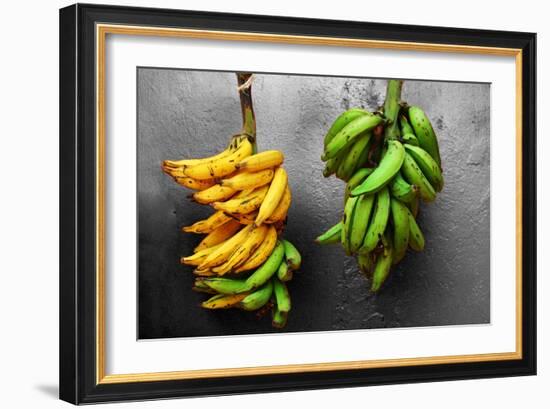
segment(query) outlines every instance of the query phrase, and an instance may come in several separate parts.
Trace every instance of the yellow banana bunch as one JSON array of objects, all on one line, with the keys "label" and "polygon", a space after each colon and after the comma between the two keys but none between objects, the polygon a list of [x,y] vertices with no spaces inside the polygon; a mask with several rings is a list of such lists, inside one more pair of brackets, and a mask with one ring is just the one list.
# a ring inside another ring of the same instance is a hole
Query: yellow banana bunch
[{"label": "yellow banana bunch", "polygon": [[180,185],[195,191],[191,196],[192,200],[198,203],[211,206],[215,211],[209,217],[182,228],[182,232],[206,235],[196,247],[192,255],[181,257],[180,262],[194,267],[193,273],[197,276],[193,290],[214,295],[202,304],[202,308],[213,309],[236,307],[248,311],[273,309],[273,326],[280,328],[285,326],[290,307],[290,296],[285,282],[292,278],[292,272],[300,267],[301,257],[295,246],[279,237],[291,204],[292,196],[287,173],[282,166],[284,159],[282,152],[275,150],[254,153],[255,148],[246,135],[235,135],[226,149],[219,154],[201,159],[165,160],[161,168]]}]

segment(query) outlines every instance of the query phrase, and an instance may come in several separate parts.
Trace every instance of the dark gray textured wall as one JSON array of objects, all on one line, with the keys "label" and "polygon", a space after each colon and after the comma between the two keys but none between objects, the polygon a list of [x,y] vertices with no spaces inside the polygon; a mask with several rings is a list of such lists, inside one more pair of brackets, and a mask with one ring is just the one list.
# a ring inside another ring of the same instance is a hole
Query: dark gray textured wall
[{"label": "dark gray textured wall", "polygon": [[[293,201],[285,234],[303,252],[303,267],[290,284],[293,306],[286,332],[487,323],[490,319],[489,209],[490,205],[490,85],[481,84],[405,81],[403,99],[426,109],[439,136],[446,184],[435,203],[422,206],[418,222],[426,235],[426,250],[421,253],[410,252],[394,270],[383,291],[377,295],[369,294],[365,280],[358,271],[354,259],[345,255],[339,246],[320,247],[312,240],[341,217],[344,183],[335,178],[323,179],[320,159],[323,137],[332,120],[343,110],[355,105],[374,109],[383,102],[386,81],[381,80],[275,75],[256,75],[253,85],[253,95],[258,127],[259,150],[278,149],[283,151],[293,193]],[[259,320],[254,314],[235,310],[211,312],[197,306],[207,296],[191,291],[193,276],[190,267],[179,265],[179,256],[191,253],[200,238],[180,232],[179,228],[207,216],[212,210],[187,200],[188,192],[159,171],[162,159],[207,156],[222,150],[231,135],[240,130],[241,122],[235,75],[227,73],[139,68],[138,73],[138,167],[139,242],[139,338],[150,338],[263,333],[274,332],[267,317]]]}]

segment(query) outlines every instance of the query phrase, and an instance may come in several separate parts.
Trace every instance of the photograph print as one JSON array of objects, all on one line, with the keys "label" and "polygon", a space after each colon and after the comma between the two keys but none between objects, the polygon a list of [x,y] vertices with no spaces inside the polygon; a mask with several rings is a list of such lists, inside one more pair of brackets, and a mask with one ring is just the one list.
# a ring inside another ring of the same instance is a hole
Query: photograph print
[{"label": "photograph print", "polygon": [[214,71],[137,67],[138,339],[218,336],[490,324],[490,83],[445,82],[441,81]]}]

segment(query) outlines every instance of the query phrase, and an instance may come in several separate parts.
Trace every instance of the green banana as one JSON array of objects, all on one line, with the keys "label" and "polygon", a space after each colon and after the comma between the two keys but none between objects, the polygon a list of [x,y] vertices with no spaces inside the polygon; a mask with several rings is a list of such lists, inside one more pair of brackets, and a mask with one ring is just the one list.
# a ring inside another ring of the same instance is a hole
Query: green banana
[{"label": "green banana", "polygon": [[375,194],[363,195],[359,197],[356,203],[352,222],[351,223],[351,229],[349,233],[349,243],[350,251],[352,254],[358,251],[362,245],[364,240],[369,223],[370,217],[374,202]]},{"label": "green banana", "polygon": [[253,311],[258,309],[264,306],[269,300],[272,294],[273,290],[273,284],[271,280],[269,280],[260,288],[247,296],[241,301],[236,306],[247,311]]},{"label": "green banana", "polygon": [[409,216],[409,226],[410,230],[409,237],[409,246],[414,250],[419,252],[424,250],[425,242],[425,238],[416,221],[411,212],[407,215]]},{"label": "green banana", "polygon": [[291,310],[291,300],[286,284],[282,282],[276,278],[273,278],[273,289],[278,309],[282,312],[287,313]]},{"label": "green banana", "polygon": [[285,282],[290,281],[293,277],[293,270],[289,268],[287,263],[285,259],[283,259],[277,271],[277,275],[278,279]]},{"label": "green banana", "polygon": [[386,186],[376,194],[376,203],[374,211],[362,245],[358,252],[372,252],[376,247],[386,228],[389,216],[390,208],[390,202],[391,200],[388,188]]},{"label": "green banana", "polygon": [[360,184],[373,172],[375,168],[359,168],[349,180],[346,186],[344,198],[344,203],[350,195],[352,190]]},{"label": "green banana", "polygon": [[356,162],[356,165],[352,174],[354,174],[360,169],[364,167],[367,163],[368,162],[372,144],[373,142],[372,133],[370,133],[371,135],[368,142],[361,153],[360,154]]},{"label": "green banana", "polygon": [[357,187],[351,191],[351,195],[355,196],[372,193],[377,191],[388,183],[400,169],[403,163],[405,155],[405,150],[402,144],[396,140],[389,140],[387,150],[383,156],[377,168]]},{"label": "green banana", "polygon": [[410,213],[408,209],[403,203],[398,200],[393,199],[391,202],[391,210],[393,225],[393,264],[397,264],[405,256],[409,242],[409,234],[410,230],[409,223],[409,215]]},{"label": "green banana", "polygon": [[351,247],[350,238],[350,234],[354,216],[356,204],[358,201],[359,197],[350,197],[345,204],[343,220],[343,228],[341,234],[341,241],[346,254],[350,255],[352,254]]},{"label": "green banana", "polygon": [[409,119],[415,134],[418,139],[420,147],[427,151],[441,169],[441,161],[437,137],[428,118],[422,109],[416,106],[410,106],[408,110]]},{"label": "green banana", "polygon": [[245,280],[238,279],[234,279],[219,277],[212,278],[203,278],[195,280],[196,285],[199,280],[201,283],[211,289],[221,294],[231,295],[246,292],[251,290],[251,286],[248,285]]},{"label": "green banana", "polygon": [[339,115],[336,119],[332,124],[324,139],[324,146],[326,147],[333,138],[339,132],[348,124],[355,119],[361,116],[366,115],[371,113],[361,108],[352,108]]},{"label": "green banana", "polygon": [[337,169],[340,164],[341,163],[337,161],[337,158],[333,159],[329,159],[325,164],[325,167],[322,172],[324,177],[327,178],[329,177],[336,172]]},{"label": "green banana", "polygon": [[374,253],[365,252],[363,253],[358,253],[357,258],[358,263],[360,270],[369,280],[372,276],[375,261],[375,257]]},{"label": "green banana", "polygon": [[436,197],[436,193],[434,189],[419,167],[410,154],[406,153],[405,158],[403,162],[402,170],[404,178],[410,183],[417,186],[420,196],[424,201],[428,202],[432,202]]},{"label": "green banana", "polygon": [[301,265],[302,260],[301,255],[297,249],[292,243],[287,240],[282,240],[284,247],[284,255],[289,268],[295,271],[299,269]]},{"label": "green banana", "polygon": [[371,289],[372,292],[377,292],[381,287],[386,280],[389,274],[392,263],[393,253],[391,239],[387,234],[384,237],[385,246],[384,244],[384,250],[378,257],[374,268]]},{"label": "green banana", "polygon": [[416,146],[419,146],[419,144],[418,140],[415,135],[411,134],[413,133],[407,133],[409,134],[404,134],[401,138],[402,142],[405,144]]},{"label": "green banana", "polygon": [[443,187],[444,181],[441,169],[436,162],[430,155],[427,151],[419,147],[407,145],[405,145],[405,148],[415,161],[420,168],[422,172],[437,192],[441,191]]},{"label": "green banana", "polygon": [[216,294],[216,291],[212,289],[207,285],[205,283],[204,284],[202,279],[198,278],[194,281],[194,285],[192,288],[194,291],[199,292],[210,294]]},{"label": "green banana", "polygon": [[324,161],[334,158],[344,149],[349,146],[361,134],[369,131],[373,129],[378,125],[384,121],[379,115],[364,115],[357,118],[348,124],[339,132],[335,136],[328,144],[321,158]]},{"label": "green banana", "polygon": [[358,166],[362,165],[361,161],[364,151],[366,150],[373,133],[369,132],[360,136],[351,146],[344,159],[339,166],[336,172],[337,177],[347,182],[351,177]]},{"label": "green banana", "polygon": [[408,207],[412,214],[415,218],[418,216],[419,208],[419,203],[420,201],[418,195],[409,203],[407,203],[407,207]]},{"label": "green banana", "polygon": [[409,184],[402,176],[400,171],[392,180],[389,185],[392,196],[397,199],[405,203],[409,203],[414,200],[417,196],[418,188],[414,185]]},{"label": "green banana", "polygon": [[261,266],[251,275],[245,280],[247,287],[251,290],[258,288],[270,279],[277,271],[284,257],[285,253],[285,245],[280,240],[275,247],[272,253],[264,263],[262,266]]},{"label": "green banana", "polygon": [[323,171],[323,175],[324,177],[328,177],[337,172],[340,166],[347,156],[348,150],[349,152],[349,148],[350,147],[346,148],[339,154],[334,158],[330,159],[326,162],[325,167]]},{"label": "green banana", "polygon": [[410,124],[409,123],[405,115],[401,114],[399,117],[400,130],[402,135],[411,134],[414,136],[414,131]]},{"label": "green banana", "polygon": [[272,311],[272,326],[279,329],[284,328],[286,324],[287,320],[288,313],[284,312],[279,309],[277,305],[275,305]]},{"label": "green banana", "polygon": [[336,224],[327,230],[327,231],[316,238],[315,241],[320,244],[330,244],[339,243],[341,238],[341,233],[343,225],[342,220]]}]

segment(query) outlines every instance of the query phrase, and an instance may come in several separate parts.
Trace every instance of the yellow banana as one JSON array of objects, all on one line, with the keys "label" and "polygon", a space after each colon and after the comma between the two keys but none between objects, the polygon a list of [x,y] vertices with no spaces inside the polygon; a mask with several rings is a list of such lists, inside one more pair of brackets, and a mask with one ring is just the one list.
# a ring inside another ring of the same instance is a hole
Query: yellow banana
[{"label": "yellow banana", "polygon": [[260,226],[255,228],[249,233],[247,237],[234,251],[227,261],[216,267],[212,268],[212,271],[221,276],[222,276],[231,271],[237,266],[238,266],[247,260],[261,244],[264,240],[268,230],[267,226]]},{"label": "yellow banana", "polygon": [[201,270],[197,269],[196,269],[194,270],[193,271],[193,275],[194,274],[201,277],[216,277],[217,275],[212,270],[208,269]]},{"label": "yellow banana", "polygon": [[182,186],[195,190],[202,191],[211,187],[215,185],[215,181],[211,179],[199,181],[188,177],[184,177],[176,176],[174,178],[177,183]]},{"label": "yellow banana", "polygon": [[180,263],[183,264],[198,266],[205,260],[207,256],[222,245],[221,243],[216,245],[206,248],[197,252],[190,256],[185,256],[180,258]]},{"label": "yellow banana", "polygon": [[220,211],[217,211],[210,216],[206,219],[199,221],[190,226],[186,226],[182,227],[182,231],[188,233],[207,234],[212,232],[213,230],[229,221],[231,218]]},{"label": "yellow banana", "polygon": [[232,214],[225,215],[237,221],[241,224],[245,225],[254,224],[255,220],[257,216],[257,212],[255,211],[247,214],[240,214],[236,213]]},{"label": "yellow banana", "polygon": [[264,221],[270,217],[277,207],[281,200],[285,192],[288,182],[288,176],[283,167],[279,167],[275,172],[272,182],[269,187],[269,189],[262,202],[256,220],[256,225],[261,225]]},{"label": "yellow banana", "polygon": [[234,195],[236,191],[234,189],[216,184],[204,190],[194,193],[192,197],[197,202],[203,204],[208,204],[214,202],[222,201],[226,200],[230,198]]},{"label": "yellow banana", "polygon": [[[256,218],[257,212],[254,212],[246,214],[241,214],[235,213],[233,214],[229,213],[225,213],[222,211],[217,211],[223,214],[227,217],[236,220],[241,224],[246,225],[253,224]],[[239,192],[232,198],[236,199],[243,198],[249,196],[255,189],[248,189]]]},{"label": "yellow banana", "polygon": [[165,160],[163,163],[163,168],[184,168],[197,165],[201,163],[206,163],[221,159],[222,158],[227,156],[236,150],[242,141],[246,137],[243,135],[235,135],[226,149],[219,153],[215,155],[208,157],[193,159],[171,160]]},{"label": "yellow banana", "polygon": [[251,195],[254,191],[256,189],[247,189],[239,192],[234,196],[233,195],[232,199],[237,199],[247,197]]},{"label": "yellow banana", "polygon": [[246,171],[240,172],[230,178],[221,180],[219,185],[229,187],[235,190],[243,190],[247,189],[256,188],[270,183],[273,178],[274,174],[273,169],[267,169],[256,172],[250,172]]},{"label": "yellow banana", "polygon": [[221,243],[225,241],[232,236],[241,228],[241,224],[234,220],[229,220],[229,221],[215,229],[204,238],[195,249],[194,251],[197,252]]},{"label": "yellow banana", "polygon": [[283,163],[284,160],[284,156],[282,152],[277,150],[269,150],[251,156],[245,159],[238,164],[237,168],[241,170],[246,170],[250,172],[254,172],[275,167]]},{"label": "yellow banana", "polygon": [[162,170],[166,173],[173,176],[173,174],[176,170],[181,168],[195,165],[201,163],[200,159],[183,159],[185,160],[180,160],[176,161],[168,160],[163,161],[161,165]]},{"label": "yellow banana", "polygon": [[264,200],[270,187],[266,185],[254,190],[249,196],[229,200],[225,202],[217,201],[211,204],[216,210],[220,210],[232,214],[247,214],[252,212],[259,208]]},{"label": "yellow banana", "polygon": [[291,202],[292,197],[290,187],[287,185],[285,192],[279,203],[273,212],[268,218],[265,222],[268,223],[274,223],[286,220],[287,215]]},{"label": "yellow banana", "polygon": [[185,168],[185,175],[198,180],[202,180],[216,178],[220,178],[229,175],[237,170],[237,164],[245,158],[249,156],[253,153],[253,146],[248,139],[244,139],[243,141],[235,151],[224,157],[210,162],[202,163]]},{"label": "yellow banana", "polygon": [[232,295],[227,295],[219,294],[212,297],[206,301],[201,304],[202,307],[208,309],[221,309],[230,308],[238,303],[248,296],[249,293],[244,293],[240,294]]},{"label": "yellow banana", "polygon": [[276,245],[278,236],[276,228],[270,225],[266,234],[265,238],[261,244],[251,256],[242,264],[235,269],[235,272],[238,273],[244,271],[251,270],[256,268],[263,264],[271,254]]},{"label": "yellow banana", "polygon": [[236,234],[224,242],[223,245],[207,256],[206,258],[198,267],[199,270],[204,270],[221,264],[225,262],[231,255],[236,248],[245,240],[247,236],[253,228],[253,225],[247,225]]},{"label": "yellow banana", "polygon": [[184,167],[181,167],[177,168],[163,168],[164,171],[170,175],[175,178],[189,178],[185,175],[184,171],[185,169]]}]

